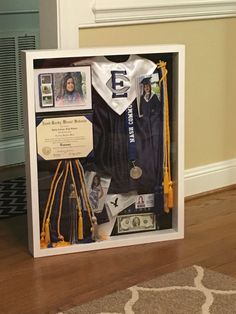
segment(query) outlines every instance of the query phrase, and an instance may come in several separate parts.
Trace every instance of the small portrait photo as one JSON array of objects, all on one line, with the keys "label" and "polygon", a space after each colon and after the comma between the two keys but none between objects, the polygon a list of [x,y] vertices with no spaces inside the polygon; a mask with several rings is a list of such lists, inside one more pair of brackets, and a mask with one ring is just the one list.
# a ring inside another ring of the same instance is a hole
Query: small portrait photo
[{"label": "small portrait photo", "polygon": [[52,84],[52,74],[43,74],[45,75],[41,75],[41,84]]},{"label": "small portrait photo", "polygon": [[100,199],[104,196],[104,193],[103,188],[101,184],[101,177],[98,175],[96,173],[93,177],[92,182],[90,188],[89,197],[90,203],[95,213],[96,212],[98,211],[99,203]]},{"label": "small portrait photo", "polygon": [[144,197],[143,195],[139,195],[137,198],[137,200],[135,204],[136,208],[145,208],[145,204]]},{"label": "small portrait photo", "polygon": [[53,106],[53,96],[43,96],[42,99],[42,103],[43,107],[48,107],[46,106],[50,107]]},{"label": "small portrait photo", "polygon": [[108,190],[110,184],[111,178],[106,177],[102,177],[98,174],[95,172],[91,171],[86,171],[85,174],[85,179],[88,192],[89,200],[91,206],[94,213],[101,213],[103,210]]},{"label": "small portrait photo", "polygon": [[137,98],[138,106],[138,112],[140,117],[147,116],[155,112],[157,108],[160,103],[160,93],[159,78],[159,74],[157,73],[153,73],[152,75],[139,77],[138,82],[138,100]]},{"label": "small portrait photo", "polygon": [[41,86],[41,90],[42,96],[47,95],[52,95],[52,88],[51,84],[42,84]]},{"label": "small portrait photo", "polygon": [[84,101],[86,98],[86,77],[84,72],[68,72],[66,73],[55,73],[54,76],[54,80],[55,84],[54,87],[55,103],[55,107],[66,106],[73,106],[75,105],[82,106],[84,105]]}]

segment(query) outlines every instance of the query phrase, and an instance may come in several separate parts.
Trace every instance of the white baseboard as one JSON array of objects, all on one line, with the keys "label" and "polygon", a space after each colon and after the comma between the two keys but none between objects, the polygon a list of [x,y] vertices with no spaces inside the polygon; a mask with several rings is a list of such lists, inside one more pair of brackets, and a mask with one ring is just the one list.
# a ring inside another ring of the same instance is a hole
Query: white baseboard
[{"label": "white baseboard", "polygon": [[24,142],[23,138],[19,139],[16,139],[3,142],[0,142],[0,166],[7,166],[22,163],[26,162],[25,161]]},{"label": "white baseboard", "polygon": [[190,196],[217,189],[231,185],[236,184],[236,159],[233,159],[225,161],[216,163],[190,169],[184,171],[185,197]]}]

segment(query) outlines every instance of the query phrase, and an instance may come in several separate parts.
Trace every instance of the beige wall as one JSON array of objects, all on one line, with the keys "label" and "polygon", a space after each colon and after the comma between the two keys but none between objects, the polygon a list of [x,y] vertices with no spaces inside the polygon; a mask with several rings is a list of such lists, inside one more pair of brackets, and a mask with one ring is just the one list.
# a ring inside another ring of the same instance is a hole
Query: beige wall
[{"label": "beige wall", "polygon": [[185,124],[185,169],[188,169],[217,162],[236,158],[236,103],[235,99],[236,83],[236,42],[235,38],[236,24],[236,18],[224,19],[168,23],[122,26],[118,27],[107,27],[84,29],[80,29],[80,47],[112,46],[119,45],[167,44],[186,44],[186,81]]}]

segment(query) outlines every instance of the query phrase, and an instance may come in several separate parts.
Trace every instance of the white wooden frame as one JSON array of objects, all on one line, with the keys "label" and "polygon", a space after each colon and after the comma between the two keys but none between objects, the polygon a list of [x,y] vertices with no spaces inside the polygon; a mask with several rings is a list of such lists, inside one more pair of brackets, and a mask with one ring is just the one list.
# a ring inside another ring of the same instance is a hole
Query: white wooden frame
[{"label": "white wooden frame", "polygon": [[[33,256],[37,257],[79,252],[117,247],[178,239],[184,238],[184,84],[185,49],[183,45],[162,45],[160,46],[149,46],[127,47],[107,49],[103,48],[95,49],[61,50],[45,50],[23,51],[22,55],[24,63],[25,75],[25,93],[24,97],[25,111],[25,138],[27,190],[28,218],[28,229],[29,249]],[[173,73],[173,79],[174,89],[178,92],[173,96],[174,102],[173,106],[176,110],[175,114],[176,128],[174,132],[176,135],[175,141],[178,147],[176,159],[177,163],[174,176],[176,179],[176,186],[175,201],[176,207],[173,211],[173,229],[155,231],[118,236],[114,236],[107,240],[100,242],[73,245],[68,247],[40,249],[40,232],[39,209],[38,182],[36,145],[35,102],[34,73],[34,60],[50,58],[54,58],[77,57],[130,54],[130,52],[139,54],[146,53],[169,53],[173,54],[174,66]]]},{"label": "white wooden frame", "polygon": [[156,23],[171,21],[178,21],[215,18],[232,17],[236,16],[236,0],[145,0],[147,1],[139,0],[121,0],[117,1],[103,0],[89,0],[85,1],[79,0],[40,0],[40,22],[41,48],[60,48],[69,49],[78,48],[79,44],[79,29],[84,28],[117,25],[139,24],[150,23]]}]

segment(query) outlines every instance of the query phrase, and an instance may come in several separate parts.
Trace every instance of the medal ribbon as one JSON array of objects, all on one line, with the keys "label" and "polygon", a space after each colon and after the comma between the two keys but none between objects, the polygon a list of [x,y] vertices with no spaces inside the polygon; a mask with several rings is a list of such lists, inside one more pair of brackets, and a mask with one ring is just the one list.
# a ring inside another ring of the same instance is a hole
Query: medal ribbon
[{"label": "medal ribbon", "polygon": [[126,127],[128,135],[128,160],[134,163],[136,159],[137,155],[136,152],[136,148],[135,135],[134,128],[133,109],[132,105],[131,103],[125,112],[125,118]]}]

